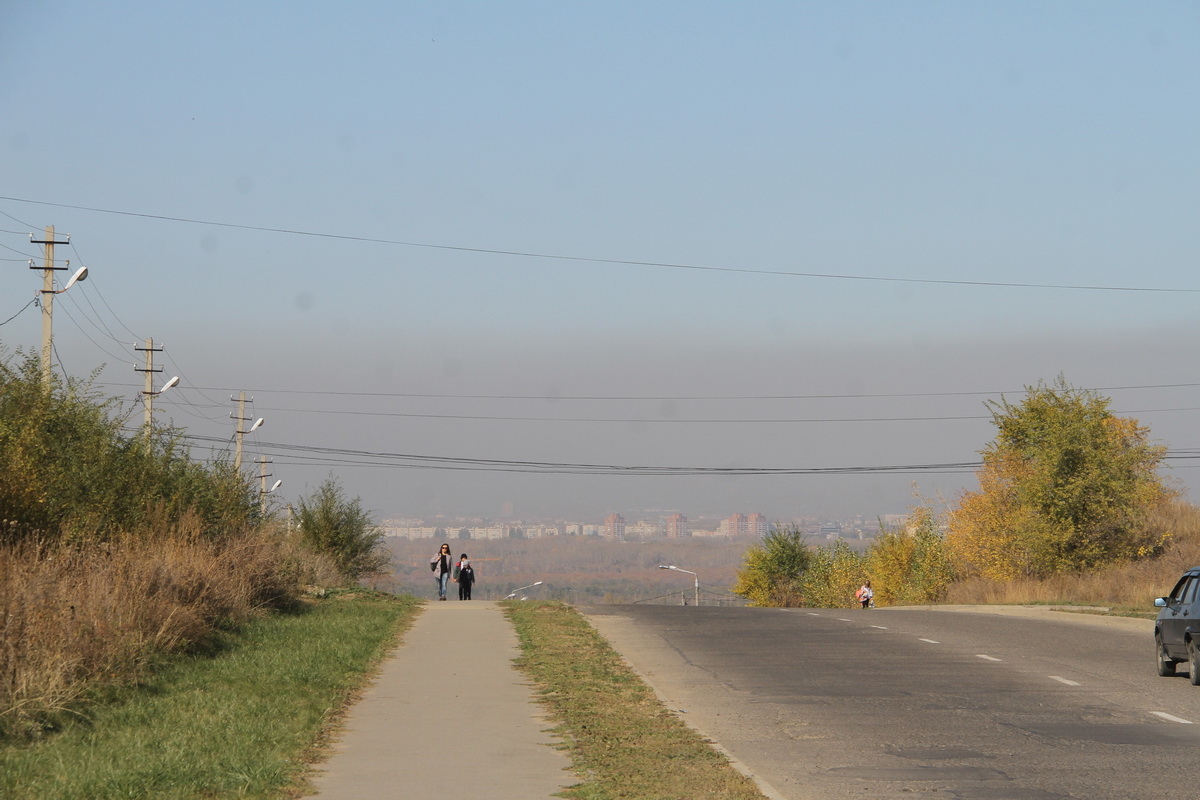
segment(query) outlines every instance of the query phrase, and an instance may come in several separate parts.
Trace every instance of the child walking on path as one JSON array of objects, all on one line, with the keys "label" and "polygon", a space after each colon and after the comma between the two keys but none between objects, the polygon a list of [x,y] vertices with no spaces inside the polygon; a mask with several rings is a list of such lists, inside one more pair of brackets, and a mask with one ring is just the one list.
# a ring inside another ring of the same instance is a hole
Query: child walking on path
[{"label": "child walking on path", "polygon": [[470,600],[472,587],[476,579],[475,572],[468,559],[467,554],[463,553],[460,558],[454,569],[454,580],[458,582],[460,600]]},{"label": "child walking on path", "polygon": [[867,608],[871,606],[874,594],[870,581],[868,580],[856,591],[855,595],[856,599],[860,602],[861,608]]}]

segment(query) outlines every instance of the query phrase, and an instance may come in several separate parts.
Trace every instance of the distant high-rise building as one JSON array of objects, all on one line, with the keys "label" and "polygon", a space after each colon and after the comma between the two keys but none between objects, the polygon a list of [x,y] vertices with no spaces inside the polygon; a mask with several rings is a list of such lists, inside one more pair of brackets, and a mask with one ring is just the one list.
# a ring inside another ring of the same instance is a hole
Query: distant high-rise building
[{"label": "distant high-rise building", "polygon": [[668,539],[675,539],[684,538],[690,536],[687,524],[688,522],[687,518],[681,513],[676,513],[669,517],[666,522],[666,534]]},{"label": "distant high-rise building", "polygon": [[747,535],[756,538],[762,538],[769,532],[770,526],[765,516],[757,512],[747,515]]},{"label": "distant high-rise building", "polygon": [[601,534],[604,538],[617,541],[624,541],[625,537],[625,520],[620,514],[612,513],[607,516],[601,529]]}]

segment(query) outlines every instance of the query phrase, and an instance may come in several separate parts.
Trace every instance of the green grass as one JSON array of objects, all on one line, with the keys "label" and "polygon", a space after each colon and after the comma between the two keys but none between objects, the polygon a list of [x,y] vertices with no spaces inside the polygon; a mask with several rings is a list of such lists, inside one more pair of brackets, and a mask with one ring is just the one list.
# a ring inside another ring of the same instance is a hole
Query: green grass
[{"label": "green grass", "polygon": [[582,616],[563,603],[507,603],[507,612],[514,623],[524,652],[517,665],[534,680],[558,725],[555,730],[566,740],[577,773],[585,776],[582,782],[564,791],[561,796],[578,800],[615,800],[620,797],[644,800],[763,800],[752,781],[737,771],[708,742],[663,707],[650,688],[641,681]]},{"label": "green grass", "polygon": [[88,719],[77,720],[49,738],[32,742],[0,744],[0,796],[9,800],[96,800],[100,798],[274,798],[294,796],[302,782],[307,760],[311,760],[332,722],[419,609],[416,600],[353,593],[308,604],[302,613],[270,615],[227,637],[218,654],[178,659],[136,689],[126,691],[92,709]]}]

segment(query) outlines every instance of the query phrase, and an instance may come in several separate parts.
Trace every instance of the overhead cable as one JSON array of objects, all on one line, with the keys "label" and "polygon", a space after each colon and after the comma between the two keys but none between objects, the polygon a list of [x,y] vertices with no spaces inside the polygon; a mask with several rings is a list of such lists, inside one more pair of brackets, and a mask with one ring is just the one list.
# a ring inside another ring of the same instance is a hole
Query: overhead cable
[{"label": "overhead cable", "polygon": [[1125,292],[1178,293],[1200,293],[1200,289],[1188,288],[1026,283],[1021,282],[957,280],[790,271],[609,258],[439,244],[324,232],[233,223],[102,208],[5,196],[0,196],[1,200],[115,215],[270,233],[479,254],[513,256],[546,260],[583,262],[623,266],[639,266],[671,269],[805,278],[936,285]]}]

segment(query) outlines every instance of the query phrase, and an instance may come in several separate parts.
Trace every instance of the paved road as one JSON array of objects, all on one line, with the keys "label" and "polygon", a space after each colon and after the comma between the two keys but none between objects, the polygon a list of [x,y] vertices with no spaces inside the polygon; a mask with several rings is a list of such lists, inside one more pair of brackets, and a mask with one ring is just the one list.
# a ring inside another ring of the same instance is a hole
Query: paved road
[{"label": "paved road", "polygon": [[593,624],[686,720],[721,744],[778,798],[912,798],[915,794],[969,800],[1080,798],[1102,800],[1200,797],[1195,762],[1200,724],[1200,690],[1184,678],[1159,678],[1154,673],[1152,623],[1043,612],[1021,616],[917,610],[789,610],[655,606],[596,606],[582,609]]}]

